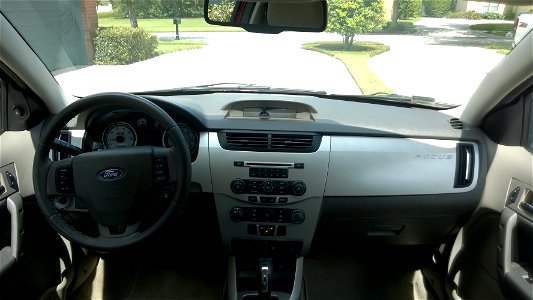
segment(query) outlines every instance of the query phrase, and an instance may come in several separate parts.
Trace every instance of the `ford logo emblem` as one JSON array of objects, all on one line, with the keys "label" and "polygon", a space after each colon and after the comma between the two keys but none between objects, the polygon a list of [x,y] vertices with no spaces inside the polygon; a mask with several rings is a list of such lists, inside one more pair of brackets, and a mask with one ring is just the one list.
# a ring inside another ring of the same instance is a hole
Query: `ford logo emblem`
[{"label": "ford logo emblem", "polygon": [[110,181],[119,179],[125,175],[125,171],[121,169],[117,168],[108,168],[110,169],[105,169],[98,172],[98,174],[97,174],[99,179],[105,181]]}]

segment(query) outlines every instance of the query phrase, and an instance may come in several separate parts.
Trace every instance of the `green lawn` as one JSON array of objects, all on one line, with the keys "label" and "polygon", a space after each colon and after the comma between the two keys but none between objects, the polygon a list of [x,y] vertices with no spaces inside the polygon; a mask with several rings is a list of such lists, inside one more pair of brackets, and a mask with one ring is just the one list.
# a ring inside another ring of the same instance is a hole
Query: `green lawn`
[{"label": "green lawn", "polygon": [[394,92],[368,67],[368,62],[370,58],[389,50],[388,46],[380,43],[370,42],[355,42],[351,48],[347,48],[342,42],[314,42],[302,45],[304,49],[315,51],[335,57],[343,62],[360,88],[363,94],[367,95],[381,92],[390,93]]},{"label": "green lawn", "polygon": [[[243,29],[234,27],[211,25],[205,22],[204,18],[187,18],[181,20],[179,27],[179,32],[216,32],[239,31],[244,31]],[[175,32],[175,26],[172,19],[163,19],[160,18],[156,19],[138,19],[138,23],[139,27],[150,33],[163,32]],[[130,27],[130,20],[126,18],[120,18],[110,17],[108,13],[103,15],[99,15],[98,22],[100,27]]]},{"label": "green lawn", "polygon": [[508,43],[500,43],[490,44],[485,46],[486,49],[493,49],[497,50],[498,53],[506,55],[507,54],[512,50],[512,46],[510,42]]},{"label": "green lawn", "polygon": [[205,42],[201,41],[179,40],[158,40],[158,46],[157,51],[159,55],[179,51],[197,49],[207,44]]},{"label": "green lawn", "polygon": [[482,31],[495,35],[502,36],[506,36],[508,32],[512,32],[514,29],[514,24],[512,23],[488,23],[484,24],[479,24],[471,25],[469,29]]},{"label": "green lawn", "polygon": [[485,24],[478,24],[472,25],[471,24],[470,29],[474,30],[491,31],[513,31],[514,27],[514,23],[487,23]]}]

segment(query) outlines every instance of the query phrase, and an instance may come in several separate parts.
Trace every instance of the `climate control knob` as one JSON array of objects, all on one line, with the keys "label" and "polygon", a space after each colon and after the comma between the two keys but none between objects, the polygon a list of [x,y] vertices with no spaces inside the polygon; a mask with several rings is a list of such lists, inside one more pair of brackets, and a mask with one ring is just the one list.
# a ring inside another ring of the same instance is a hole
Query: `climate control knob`
[{"label": "climate control knob", "polygon": [[262,185],[262,189],[265,194],[269,194],[273,192],[275,187],[274,183],[271,181],[267,181],[269,180],[265,181],[264,181]]},{"label": "climate control knob", "polygon": [[235,179],[231,182],[230,187],[233,193],[240,194],[244,192],[246,185],[245,181],[241,179]]},{"label": "climate control knob", "polygon": [[230,210],[230,217],[232,221],[237,222],[244,220],[245,214],[245,212],[243,208],[239,207],[235,207]]},{"label": "climate control knob", "polygon": [[304,211],[299,209],[296,209],[292,211],[291,216],[291,222],[294,224],[299,224],[303,223],[305,219],[305,215]]},{"label": "climate control knob", "polygon": [[304,182],[302,181],[294,181],[291,186],[292,194],[296,196],[300,196],[306,193],[306,186]]}]

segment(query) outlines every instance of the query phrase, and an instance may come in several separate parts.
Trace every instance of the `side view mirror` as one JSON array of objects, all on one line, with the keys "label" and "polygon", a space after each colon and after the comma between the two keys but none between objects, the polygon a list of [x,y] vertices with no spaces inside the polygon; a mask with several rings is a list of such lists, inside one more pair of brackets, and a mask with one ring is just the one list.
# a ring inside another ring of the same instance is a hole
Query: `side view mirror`
[{"label": "side view mirror", "polygon": [[286,31],[320,32],[324,31],[327,25],[327,3],[323,0],[319,1],[307,0],[292,0],[295,2],[283,2],[279,0],[254,2],[230,0],[205,0],[204,9],[204,17],[207,23],[215,25],[239,27],[251,32],[268,33],[278,33]]}]

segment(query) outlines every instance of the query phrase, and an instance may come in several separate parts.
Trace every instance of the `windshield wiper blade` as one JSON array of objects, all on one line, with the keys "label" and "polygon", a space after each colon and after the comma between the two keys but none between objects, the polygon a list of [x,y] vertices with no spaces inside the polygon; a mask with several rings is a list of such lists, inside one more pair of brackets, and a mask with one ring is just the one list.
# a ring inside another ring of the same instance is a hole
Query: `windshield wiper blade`
[{"label": "windshield wiper blade", "polygon": [[323,95],[328,94],[324,91],[286,88],[273,88],[269,86],[253,84],[233,83],[217,83],[213,84],[200,85],[173,89],[143,92],[138,94],[146,95],[151,94],[166,95],[190,93],[196,94],[218,92],[253,92],[268,93],[291,94],[318,95],[317,94]]},{"label": "windshield wiper blade", "polygon": [[414,107],[429,108],[437,110],[441,110],[454,108],[460,106],[457,104],[451,104],[436,102],[434,98],[429,97],[415,96],[407,96],[395,94],[387,93],[377,93],[369,95],[353,95],[331,94],[326,96],[340,100],[361,102],[378,104],[391,105],[395,105],[405,107]]}]

